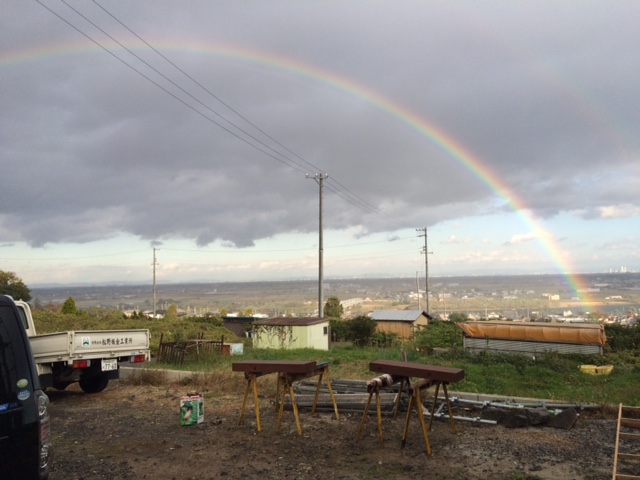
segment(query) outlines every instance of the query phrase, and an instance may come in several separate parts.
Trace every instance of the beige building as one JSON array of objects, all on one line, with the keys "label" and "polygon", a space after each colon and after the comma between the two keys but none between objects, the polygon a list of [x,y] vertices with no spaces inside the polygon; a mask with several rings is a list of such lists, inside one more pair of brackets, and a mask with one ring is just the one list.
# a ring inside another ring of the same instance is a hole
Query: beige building
[{"label": "beige building", "polygon": [[329,319],[317,318],[306,318],[279,317],[252,322],[253,347],[259,349],[292,349],[307,348],[321,350],[329,350],[330,328]]},{"label": "beige building", "polygon": [[418,327],[428,325],[429,318],[425,310],[379,310],[372,313],[371,318],[376,321],[377,327],[377,331],[387,333],[392,333],[396,334],[401,338],[410,338],[414,332]]}]

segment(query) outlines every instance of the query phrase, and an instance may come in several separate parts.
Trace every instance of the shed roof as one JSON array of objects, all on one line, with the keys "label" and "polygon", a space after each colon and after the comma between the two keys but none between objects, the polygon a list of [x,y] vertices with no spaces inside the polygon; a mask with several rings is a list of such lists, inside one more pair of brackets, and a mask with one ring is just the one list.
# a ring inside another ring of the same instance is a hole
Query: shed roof
[{"label": "shed roof", "polygon": [[527,323],[500,321],[480,321],[478,322],[465,322],[457,324],[467,337],[515,340],[552,342],[582,344],[597,344],[604,346],[606,342],[606,338],[603,325],[597,324],[540,323],[525,322]]},{"label": "shed roof", "polygon": [[251,323],[255,321],[255,317],[251,316],[246,316],[248,317],[242,316],[241,317],[235,316],[223,316],[222,318],[223,322],[240,323]]},{"label": "shed roof", "polygon": [[388,321],[409,322],[413,322],[417,320],[420,316],[427,316],[426,311],[420,310],[380,310],[374,311],[371,315],[371,319],[378,321]]},{"label": "shed roof", "polygon": [[252,325],[258,326],[262,325],[275,326],[307,326],[319,324],[323,323],[327,323],[330,321],[328,319],[315,317],[304,318],[290,317],[276,317],[274,318],[254,321]]}]

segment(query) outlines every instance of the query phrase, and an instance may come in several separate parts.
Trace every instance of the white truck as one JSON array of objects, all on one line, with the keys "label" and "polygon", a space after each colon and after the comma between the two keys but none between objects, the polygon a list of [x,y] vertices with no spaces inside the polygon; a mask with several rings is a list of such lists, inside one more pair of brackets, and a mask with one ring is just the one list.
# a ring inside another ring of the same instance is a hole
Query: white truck
[{"label": "white truck", "polygon": [[78,382],[82,390],[87,393],[98,393],[105,389],[111,379],[119,379],[119,362],[141,363],[150,359],[150,334],[148,329],[71,331],[37,335],[29,304],[23,301],[15,301],[22,318],[23,323],[30,341],[42,387],[51,387],[62,390],[72,383]]}]

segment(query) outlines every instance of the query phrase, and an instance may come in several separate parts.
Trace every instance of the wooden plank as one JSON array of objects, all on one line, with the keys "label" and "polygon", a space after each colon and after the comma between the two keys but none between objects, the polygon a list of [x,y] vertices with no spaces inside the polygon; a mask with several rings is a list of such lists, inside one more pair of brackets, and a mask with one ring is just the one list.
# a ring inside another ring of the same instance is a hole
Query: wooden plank
[{"label": "wooden plank", "polygon": [[285,371],[281,372],[281,376],[282,375],[291,383],[296,382],[312,377],[318,376],[327,373],[328,375],[328,366],[325,364],[321,366],[317,365],[313,368],[302,372],[295,372]]},{"label": "wooden plank", "polygon": [[314,370],[316,367],[316,361],[283,361],[261,360],[247,360],[245,361],[234,362],[232,365],[232,371],[250,373],[259,373],[263,374],[272,373],[278,373],[282,372],[295,374],[300,373],[307,373]]},{"label": "wooden plank", "polygon": [[632,428],[636,429],[640,429],[640,419],[624,418],[624,417],[620,419],[620,425],[624,427]]},{"label": "wooden plank", "polygon": [[618,460],[620,441],[620,423],[622,416],[622,412],[623,406],[620,402],[619,409],[616,427],[616,439],[614,452],[613,471],[613,478],[615,479],[617,475],[618,467]]},{"label": "wooden plank", "polygon": [[[344,408],[355,408],[362,410],[368,400],[369,395],[365,393],[361,394],[344,394],[336,396],[336,402],[340,410]],[[315,399],[315,394],[296,394],[296,402],[299,407],[311,407]],[[381,403],[386,408],[391,409],[394,407],[396,394],[381,394],[379,395]],[[333,407],[332,399],[329,394],[320,394],[318,400],[318,406],[325,407]],[[288,405],[291,401],[287,398],[286,402]]]},{"label": "wooden plank", "polygon": [[614,478],[617,480],[640,480],[640,476],[623,474],[616,474]]},{"label": "wooden plank", "polygon": [[[367,381],[355,380],[331,379],[331,383],[334,393],[363,393],[367,391]],[[312,380],[303,380],[296,384],[296,389],[302,391],[309,389],[315,391],[318,382]],[[329,390],[324,383],[320,390]]]},{"label": "wooden plank", "polygon": [[640,434],[628,433],[624,432],[620,432],[619,436],[620,436],[621,439],[631,440],[635,440],[640,441]]},{"label": "wooden plank", "polygon": [[370,363],[369,369],[373,372],[378,372],[401,376],[422,378],[437,381],[451,383],[459,382],[464,379],[464,370],[462,369],[437,366],[424,364],[408,363],[400,361],[386,360],[379,360]]},{"label": "wooden plank", "polygon": [[[343,395],[348,394],[367,394],[367,389],[365,388],[356,390],[354,389],[345,389],[337,388],[333,387],[333,379],[332,381],[332,389],[335,394]],[[295,384],[295,389],[296,393],[306,393],[315,392],[317,387],[317,381],[315,385],[311,385],[303,384],[303,382],[299,382]],[[397,393],[399,389],[398,385],[390,387],[385,387],[380,389],[380,393],[385,392]],[[323,383],[320,388],[320,393],[328,393],[328,387]]]},{"label": "wooden plank", "polygon": [[618,455],[619,460],[638,461],[640,461],[640,454],[620,453]]}]

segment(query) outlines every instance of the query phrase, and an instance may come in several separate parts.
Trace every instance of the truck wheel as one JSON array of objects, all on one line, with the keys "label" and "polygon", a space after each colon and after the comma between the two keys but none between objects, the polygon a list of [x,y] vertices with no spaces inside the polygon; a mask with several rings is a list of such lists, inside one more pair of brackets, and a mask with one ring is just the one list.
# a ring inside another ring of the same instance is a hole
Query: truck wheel
[{"label": "truck wheel", "polygon": [[53,384],[53,388],[54,388],[61,391],[66,389],[70,384],[72,382],[57,382]]},{"label": "truck wheel", "polygon": [[107,387],[109,380],[106,375],[97,375],[92,377],[80,379],[79,384],[82,390],[86,393],[98,393],[102,391]]}]

